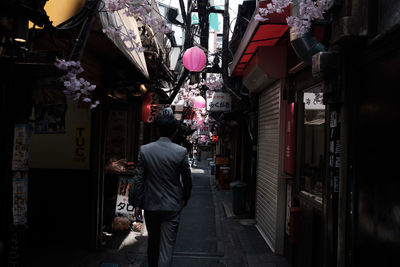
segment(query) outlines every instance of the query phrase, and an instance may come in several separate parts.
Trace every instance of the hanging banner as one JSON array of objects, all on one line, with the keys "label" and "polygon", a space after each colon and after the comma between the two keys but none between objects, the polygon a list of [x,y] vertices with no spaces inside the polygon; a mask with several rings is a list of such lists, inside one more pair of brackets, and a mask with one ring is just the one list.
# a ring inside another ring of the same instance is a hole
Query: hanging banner
[{"label": "hanging banner", "polygon": [[134,206],[129,204],[129,194],[130,190],[133,186],[133,178],[123,177],[119,177],[117,196],[117,199],[115,213],[118,217],[118,215],[122,215],[127,217],[131,219],[133,219],[134,215]]},{"label": "hanging banner", "polygon": [[207,95],[207,111],[216,112],[227,111],[231,111],[231,98],[229,94],[222,92],[213,92],[211,95]]},{"label": "hanging banner", "polygon": [[158,106],[159,100],[158,95],[154,92],[149,92],[143,96],[142,105],[142,121],[149,123],[153,122],[157,114],[158,110]]}]

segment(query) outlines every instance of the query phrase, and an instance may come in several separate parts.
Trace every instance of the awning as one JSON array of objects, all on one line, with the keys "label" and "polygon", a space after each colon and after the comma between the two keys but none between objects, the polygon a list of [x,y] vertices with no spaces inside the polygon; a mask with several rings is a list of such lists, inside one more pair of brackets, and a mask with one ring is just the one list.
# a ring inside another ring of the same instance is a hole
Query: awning
[{"label": "awning", "polygon": [[[129,30],[133,30],[138,38],[140,35],[140,33],[138,29],[138,25],[135,18],[127,16],[123,10],[119,10],[111,13],[107,11],[99,12],[100,21],[101,21],[103,28],[113,27],[118,28],[119,26],[124,34],[127,34]],[[133,45],[131,41],[124,40],[118,35],[112,35],[108,34],[108,36],[113,42],[125,55],[133,64],[145,77],[149,78],[146,60],[143,52],[134,51],[129,48]],[[141,44],[140,37],[136,41]]]},{"label": "awning", "polygon": [[257,50],[258,47],[265,46],[276,46],[288,30],[289,28],[286,22],[286,18],[290,15],[290,5],[281,13],[274,13],[267,16],[268,20],[261,22],[254,19],[254,18],[258,13],[258,7],[252,17],[240,44],[235,54],[229,71],[231,76],[241,76],[244,70]]}]

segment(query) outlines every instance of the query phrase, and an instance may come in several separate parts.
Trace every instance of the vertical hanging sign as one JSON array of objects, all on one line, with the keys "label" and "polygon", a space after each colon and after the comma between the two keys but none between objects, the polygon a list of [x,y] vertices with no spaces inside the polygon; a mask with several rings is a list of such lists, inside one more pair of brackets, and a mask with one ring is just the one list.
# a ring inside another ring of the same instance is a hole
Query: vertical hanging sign
[{"label": "vertical hanging sign", "polygon": [[143,96],[142,105],[142,121],[149,123],[153,122],[157,114],[159,101],[158,96],[155,92],[149,92]]}]

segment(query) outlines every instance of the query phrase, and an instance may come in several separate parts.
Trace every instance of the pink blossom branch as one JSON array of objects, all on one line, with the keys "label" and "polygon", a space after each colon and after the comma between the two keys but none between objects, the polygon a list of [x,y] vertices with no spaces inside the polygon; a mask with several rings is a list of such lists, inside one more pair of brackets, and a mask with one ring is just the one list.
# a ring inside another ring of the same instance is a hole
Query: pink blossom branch
[{"label": "pink blossom branch", "polygon": [[81,100],[87,103],[91,103],[90,106],[91,109],[95,108],[101,102],[97,101],[93,101],[91,98],[91,93],[96,89],[96,85],[93,85],[89,82],[83,78],[78,78],[78,74],[82,73],[84,70],[81,66],[80,61],[68,61],[64,60],[56,59],[55,66],[63,71],[67,73],[61,77],[59,81],[62,81],[65,88],[63,92],[67,97],[69,99],[74,101]]}]

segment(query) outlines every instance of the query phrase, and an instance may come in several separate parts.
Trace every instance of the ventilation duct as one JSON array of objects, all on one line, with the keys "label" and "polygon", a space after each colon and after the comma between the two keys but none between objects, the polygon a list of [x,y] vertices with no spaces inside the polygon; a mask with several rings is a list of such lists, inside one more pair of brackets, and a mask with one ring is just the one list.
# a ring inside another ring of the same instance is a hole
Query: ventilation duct
[{"label": "ventilation duct", "polygon": [[[325,47],[317,41],[312,32],[311,29],[303,34],[297,35],[293,27],[290,30],[290,40],[293,48],[298,57],[309,65],[312,65],[312,58],[315,54],[320,52],[325,51]],[[293,0],[291,8],[291,15],[295,17],[300,17],[300,3],[306,0]]]},{"label": "ventilation duct", "polygon": [[285,76],[286,66],[286,46],[269,47],[265,46],[266,47],[259,47],[256,53],[250,61],[248,65],[243,72],[243,83],[246,87],[251,93],[257,93],[266,88],[274,82],[279,79]]}]

